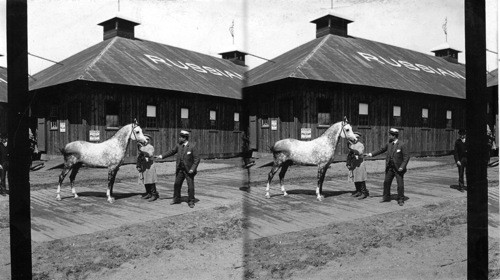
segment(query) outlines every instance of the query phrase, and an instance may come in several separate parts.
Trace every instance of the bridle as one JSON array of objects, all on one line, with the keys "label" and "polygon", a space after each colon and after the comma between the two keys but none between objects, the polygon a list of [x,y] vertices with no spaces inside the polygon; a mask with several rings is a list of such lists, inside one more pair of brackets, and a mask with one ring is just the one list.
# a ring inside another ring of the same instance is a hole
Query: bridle
[{"label": "bridle", "polygon": [[342,133],[342,131],[347,138],[347,135],[344,128],[347,124],[348,126],[348,122],[346,117],[345,116],[343,122],[342,120],[341,132],[341,133],[339,133],[339,135],[337,141],[341,138],[341,134]]},{"label": "bridle", "polygon": [[140,125],[137,124],[137,120],[134,120],[134,123],[132,123],[132,128],[131,133],[134,137],[134,140],[137,141],[137,137],[134,132],[134,129]]}]

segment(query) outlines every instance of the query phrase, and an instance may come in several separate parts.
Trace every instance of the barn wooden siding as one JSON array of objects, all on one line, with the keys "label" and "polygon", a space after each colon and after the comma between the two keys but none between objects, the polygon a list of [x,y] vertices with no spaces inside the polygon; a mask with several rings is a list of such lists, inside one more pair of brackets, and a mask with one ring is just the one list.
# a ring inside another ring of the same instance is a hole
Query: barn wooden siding
[{"label": "barn wooden siding", "polygon": [[7,130],[8,132],[7,125],[7,112],[8,114],[7,103],[5,102],[0,102],[0,134],[5,135],[7,135]]},{"label": "barn wooden siding", "polygon": [[[106,101],[114,101],[119,103],[119,116],[120,126],[130,124],[136,117],[144,132],[152,135],[156,153],[163,153],[174,147],[178,140],[178,134],[181,128],[180,113],[181,108],[189,108],[189,127],[182,127],[192,132],[190,140],[197,145],[200,155],[204,158],[216,158],[236,156],[240,153],[242,144],[242,132],[243,128],[240,123],[240,130],[235,130],[234,119],[234,113],[239,111],[241,120],[243,116],[241,100],[200,95],[196,94],[128,86],[112,85],[101,83],[73,82],[68,84],[39,90],[38,94],[44,98],[37,100],[36,116],[40,118],[45,118],[46,148],[47,155],[60,155],[59,149],[71,141],[80,140],[89,141],[89,130],[100,130],[100,142],[107,140],[115,134],[117,129],[106,129],[106,122],[105,107]],[[66,132],[50,129],[50,106],[58,106],[58,126],[61,121],[66,123]],[[146,105],[156,105],[157,128],[146,128]],[[217,123],[215,129],[211,129],[209,119],[209,110],[217,110]],[[127,155],[129,161],[133,161],[137,154],[135,145],[132,141],[128,148]]]},{"label": "barn wooden siding", "polygon": [[[441,155],[451,152],[457,136],[456,130],[465,126],[465,100],[454,98],[386,89],[324,82],[288,79],[282,81],[253,87],[244,91],[245,98],[248,98],[249,116],[257,116],[257,148],[259,152],[269,152],[269,148],[278,140],[285,138],[292,138],[301,139],[301,128],[311,128],[311,139],[319,137],[328,127],[318,126],[318,100],[329,103],[332,124],[342,120],[345,115],[355,130],[363,134],[362,140],[365,144],[367,152],[376,150],[388,141],[388,129],[396,126],[400,131],[400,139],[406,142],[412,156]],[[359,125],[358,107],[360,102],[369,104],[368,125]],[[278,128],[275,132],[268,128],[262,128],[262,115],[278,121]],[[392,118],[393,106],[401,106],[401,125],[395,125]],[[340,141],[336,154],[340,158],[344,158],[348,151],[346,141]],[[422,108],[429,108],[428,126],[422,126],[421,116]],[[452,128],[446,128],[446,110],[452,110]]]}]

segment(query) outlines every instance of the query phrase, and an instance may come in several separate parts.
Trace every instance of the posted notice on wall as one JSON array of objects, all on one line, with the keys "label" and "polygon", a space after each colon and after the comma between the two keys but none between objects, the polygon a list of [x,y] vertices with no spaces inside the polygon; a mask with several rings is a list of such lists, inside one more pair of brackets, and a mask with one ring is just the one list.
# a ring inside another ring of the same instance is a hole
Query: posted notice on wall
[{"label": "posted notice on wall", "polygon": [[100,131],[98,130],[90,130],[89,133],[89,141],[100,141]]},{"label": "posted notice on wall", "polygon": [[311,129],[312,128],[301,128],[301,139],[311,139],[311,133],[312,135]]},{"label": "posted notice on wall", "polygon": [[277,130],[278,123],[277,119],[272,119],[271,122],[271,130]]},{"label": "posted notice on wall", "polygon": [[66,125],[65,124],[67,123],[64,122],[60,122],[60,132],[66,132]]}]

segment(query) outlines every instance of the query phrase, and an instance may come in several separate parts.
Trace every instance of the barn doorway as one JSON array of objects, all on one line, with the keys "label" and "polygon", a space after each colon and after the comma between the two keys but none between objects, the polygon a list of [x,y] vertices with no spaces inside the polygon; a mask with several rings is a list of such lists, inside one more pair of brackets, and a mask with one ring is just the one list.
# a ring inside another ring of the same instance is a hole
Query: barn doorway
[{"label": "barn doorway", "polygon": [[280,139],[291,138],[297,139],[297,127],[294,115],[294,104],[293,99],[281,99],[279,105],[279,116],[281,125],[278,129],[280,133]]}]

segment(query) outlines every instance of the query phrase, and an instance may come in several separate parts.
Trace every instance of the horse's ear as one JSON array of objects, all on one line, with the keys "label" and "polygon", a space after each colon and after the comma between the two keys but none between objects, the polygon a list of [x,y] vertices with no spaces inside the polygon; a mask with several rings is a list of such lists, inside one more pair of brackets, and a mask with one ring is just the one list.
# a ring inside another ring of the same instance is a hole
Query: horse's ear
[{"label": "horse's ear", "polygon": [[347,117],[345,116],[344,115],[344,120],[342,120],[346,123],[348,123]]},{"label": "horse's ear", "polygon": [[134,122],[133,123],[137,126],[139,126],[139,124],[136,118],[134,118]]}]

